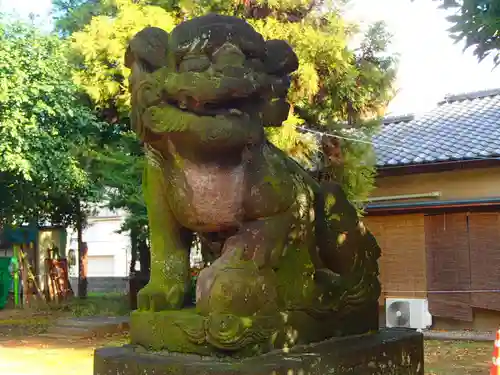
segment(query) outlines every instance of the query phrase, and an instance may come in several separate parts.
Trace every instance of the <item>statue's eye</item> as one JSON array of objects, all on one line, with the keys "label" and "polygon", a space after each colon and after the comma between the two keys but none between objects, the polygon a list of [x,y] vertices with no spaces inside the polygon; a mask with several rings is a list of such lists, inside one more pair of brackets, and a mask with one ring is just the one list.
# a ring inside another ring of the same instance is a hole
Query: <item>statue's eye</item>
[{"label": "statue's eye", "polygon": [[206,71],[210,67],[211,63],[210,59],[204,55],[198,55],[194,56],[190,56],[183,59],[179,65],[179,72],[185,72],[189,71],[194,72],[199,72]]}]

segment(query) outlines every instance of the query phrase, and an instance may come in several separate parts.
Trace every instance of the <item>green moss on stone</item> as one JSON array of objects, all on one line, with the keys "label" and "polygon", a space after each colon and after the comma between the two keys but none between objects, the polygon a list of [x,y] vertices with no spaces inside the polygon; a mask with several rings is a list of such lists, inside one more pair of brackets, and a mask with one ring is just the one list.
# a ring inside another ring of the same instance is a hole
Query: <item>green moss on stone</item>
[{"label": "green moss on stone", "polygon": [[[203,336],[203,331],[204,317],[197,314],[194,309],[182,309],[184,310],[155,312],[149,311],[135,311],[131,313],[131,328],[130,335],[132,344],[140,345],[154,351],[168,350],[172,352],[189,353],[193,353],[203,355],[210,355],[214,353],[213,347],[206,344],[200,344],[191,338],[197,336]],[[189,335],[185,332],[189,330]]]}]

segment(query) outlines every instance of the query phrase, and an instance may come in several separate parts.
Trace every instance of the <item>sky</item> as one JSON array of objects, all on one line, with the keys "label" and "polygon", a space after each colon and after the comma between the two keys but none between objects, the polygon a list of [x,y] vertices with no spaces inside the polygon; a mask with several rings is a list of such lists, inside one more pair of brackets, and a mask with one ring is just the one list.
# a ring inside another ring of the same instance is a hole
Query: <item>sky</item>
[{"label": "sky", "polygon": [[393,36],[391,49],[399,54],[400,61],[397,82],[398,93],[387,109],[394,115],[416,113],[431,109],[448,94],[455,94],[494,88],[500,88],[500,67],[492,71],[493,65],[491,59],[479,63],[470,50],[463,52],[464,43],[455,44],[446,30],[452,25],[444,18],[448,14],[437,8],[438,4],[431,0],[354,0],[347,15],[351,19],[363,20],[365,24],[379,20],[384,20]]},{"label": "sky", "polygon": [[[493,62],[489,59],[479,63],[470,50],[463,52],[463,43],[455,44],[448,34],[447,29],[451,25],[445,20],[446,12],[437,9],[437,2],[430,0],[352,0],[345,17],[365,25],[383,19],[393,35],[391,51],[399,54],[399,70],[396,82],[398,93],[389,105],[388,114],[393,115],[417,113],[431,109],[448,94],[454,94],[500,87],[500,68],[493,70]],[[15,11],[26,18],[30,12],[41,15],[38,24],[48,24],[51,0],[0,0],[0,11]]]}]

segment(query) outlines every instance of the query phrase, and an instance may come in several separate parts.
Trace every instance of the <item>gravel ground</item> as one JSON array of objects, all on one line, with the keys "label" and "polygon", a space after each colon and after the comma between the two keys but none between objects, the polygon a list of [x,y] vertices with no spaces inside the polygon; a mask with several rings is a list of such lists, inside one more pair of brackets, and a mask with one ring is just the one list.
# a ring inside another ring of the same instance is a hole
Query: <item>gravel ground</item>
[{"label": "gravel ground", "polygon": [[495,340],[495,332],[463,331],[437,331],[429,330],[427,331],[423,331],[424,337],[425,339],[442,340],[447,340],[458,341],[456,340],[465,341],[472,341],[487,342]]}]

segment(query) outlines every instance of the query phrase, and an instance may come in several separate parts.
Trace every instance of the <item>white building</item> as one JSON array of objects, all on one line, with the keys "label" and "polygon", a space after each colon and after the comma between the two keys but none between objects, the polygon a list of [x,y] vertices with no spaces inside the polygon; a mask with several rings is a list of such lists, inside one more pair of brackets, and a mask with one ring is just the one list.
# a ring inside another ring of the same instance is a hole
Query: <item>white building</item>
[{"label": "white building", "polygon": [[[88,247],[88,278],[105,277],[126,278],[129,274],[129,268],[131,256],[131,245],[129,233],[118,233],[123,222],[126,216],[126,212],[122,211],[114,211],[104,208],[99,208],[96,215],[88,217],[87,224],[83,231],[83,242],[86,242]],[[77,249],[77,233],[73,230],[68,230],[68,249]],[[73,277],[77,277],[78,271],[78,265],[71,267],[70,274]]]},{"label": "white building", "polygon": [[[112,211],[106,208],[99,208],[94,215],[87,218],[87,224],[83,231],[83,242],[87,242],[88,252],[88,265],[87,276],[89,292],[124,292],[128,287],[128,280],[131,257],[131,240],[128,232],[118,233],[127,215],[126,211]],[[74,250],[77,264],[70,266],[69,275],[73,290],[77,294],[78,262],[77,250],[78,244],[77,231],[67,228],[67,252]],[[202,258],[199,246],[195,246],[191,249],[190,258],[191,266],[202,264]],[[139,270],[140,266],[138,260],[134,269]]]}]

